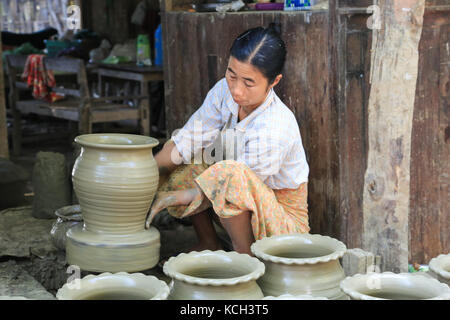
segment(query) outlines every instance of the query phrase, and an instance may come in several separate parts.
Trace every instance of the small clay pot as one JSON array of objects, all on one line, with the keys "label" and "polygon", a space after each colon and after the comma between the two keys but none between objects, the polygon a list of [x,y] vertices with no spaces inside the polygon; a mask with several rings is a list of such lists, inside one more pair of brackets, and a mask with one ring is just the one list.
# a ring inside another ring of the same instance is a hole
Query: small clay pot
[{"label": "small clay pot", "polygon": [[450,253],[448,254],[442,254],[432,259],[429,263],[429,269],[432,275],[436,277],[439,281],[445,283],[450,286]]},{"label": "small clay pot", "polygon": [[77,284],[76,280],[66,284],[58,290],[56,296],[58,300],[166,300],[169,293],[169,289],[166,283],[153,276],[145,275],[141,273],[128,273],[124,272],[114,273],[110,273],[106,272],[96,276],[92,275],[85,276]]},{"label": "small clay pot", "polygon": [[57,248],[61,250],[65,250],[66,244],[66,232],[72,227],[78,225],[83,224],[83,219],[81,211],[80,205],[69,205],[61,208],[55,211],[55,215],[58,217],[52,227],[51,231],[50,231],[52,242],[55,246]]},{"label": "small clay pot", "polygon": [[251,300],[258,300],[264,297],[262,292],[256,281],[259,278],[264,274],[264,264],[257,259],[245,254],[240,254],[236,252],[226,252],[222,250],[214,251],[206,250],[199,252],[182,253],[175,257],[171,257],[164,265],[163,270],[166,275],[172,278],[170,285],[170,292],[169,299],[178,300]]},{"label": "small clay pot", "polygon": [[445,300],[450,300],[450,290],[449,286],[436,280],[428,275],[424,275],[411,273],[401,273],[397,274],[390,272],[379,273],[357,274],[343,280],[340,285],[341,289],[353,300]]},{"label": "small clay pot", "polygon": [[279,296],[283,294],[300,295],[304,294],[331,299],[348,299],[339,288],[340,281],[345,278],[345,273],[339,261],[346,251],[346,246],[341,242],[332,238],[315,234],[286,234],[264,238],[256,241],[251,247],[252,253],[266,265],[266,273],[257,281],[265,296]]}]

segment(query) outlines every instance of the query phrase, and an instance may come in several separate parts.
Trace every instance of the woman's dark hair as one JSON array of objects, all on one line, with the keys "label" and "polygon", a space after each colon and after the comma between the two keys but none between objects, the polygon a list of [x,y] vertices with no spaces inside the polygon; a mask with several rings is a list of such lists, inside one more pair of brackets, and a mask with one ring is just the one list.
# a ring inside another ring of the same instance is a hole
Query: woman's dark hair
[{"label": "woman's dark hair", "polygon": [[268,28],[258,27],[246,31],[236,38],[230,50],[230,55],[242,62],[247,62],[258,68],[268,80],[270,85],[274,81],[277,75],[281,74],[286,58],[286,50],[284,42],[280,36],[280,27],[274,23],[271,23]]}]

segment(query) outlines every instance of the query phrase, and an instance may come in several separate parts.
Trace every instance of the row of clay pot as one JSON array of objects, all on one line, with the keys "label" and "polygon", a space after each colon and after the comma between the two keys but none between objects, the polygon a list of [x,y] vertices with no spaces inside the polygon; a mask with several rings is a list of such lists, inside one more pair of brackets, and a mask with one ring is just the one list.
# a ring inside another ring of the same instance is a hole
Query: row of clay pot
[{"label": "row of clay pot", "polygon": [[[162,280],[138,273],[104,273],[97,276],[87,276],[77,283],[66,284],[58,291],[57,298],[62,299],[117,299],[121,298],[142,299],[260,299],[265,296],[276,297],[289,294],[293,296],[308,295],[330,299],[347,299],[346,293],[353,298],[361,297],[347,293],[344,279],[345,275],[339,260],[347,249],[342,242],[325,236],[304,234],[292,234],[266,238],[256,241],[251,248],[255,257],[234,252],[214,251],[191,252],[171,258],[164,266],[164,271],[172,280],[169,288]],[[74,165],[72,176],[75,191],[80,202],[84,224],[77,222],[60,236],[65,245],[68,264],[79,266],[82,270],[95,272],[143,270],[153,267],[159,260],[159,232],[154,228],[144,231],[144,222],[158,185],[158,169],[151,150],[159,143],[156,139],[144,135],[106,134],[79,135],[75,140],[81,147],[81,152]],[[440,292],[431,290],[427,298],[445,297],[450,289],[445,285]],[[374,282],[384,286],[384,277]],[[428,285],[435,286],[434,282],[430,280]],[[62,247],[61,241],[57,241],[58,246]]]},{"label": "row of clay pot", "polygon": [[[450,299],[450,287],[428,276],[414,274],[372,273],[345,278],[339,259],[346,251],[345,245],[341,242],[326,236],[305,234],[290,234],[265,238],[257,241],[252,246],[252,252],[257,258],[235,252],[209,251],[183,253],[168,260],[164,266],[164,273],[172,279],[169,285],[153,276],[145,276],[140,273],[104,273],[98,276],[88,276],[82,279],[77,290],[70,289],[68,284],[58,290],[57,299],[153,299],[202,300],[206,299],[221,300],[236,299],[240,300],[253,299],[293,299],[297,300],[314,299],[379,299]],[[123,290],[117,290],[122,284]]]}]

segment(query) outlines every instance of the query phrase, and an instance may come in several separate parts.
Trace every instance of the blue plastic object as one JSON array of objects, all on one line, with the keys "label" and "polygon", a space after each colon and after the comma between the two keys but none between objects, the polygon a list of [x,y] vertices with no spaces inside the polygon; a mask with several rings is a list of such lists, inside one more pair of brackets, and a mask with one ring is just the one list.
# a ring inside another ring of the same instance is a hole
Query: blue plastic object
[{"label": "blue plastic object", "polygon": [[162,33],[161,24],[159,24],[155,32],[155,65],[158,66],[162,66],[163,64],[163,58],[162,39]]},{"label": "blue plastic object", "polygon": [[314,0],[285,0],[284,10],[287,11],[306,10],[310,10],[312,5],[314,5],[316,1]]}]

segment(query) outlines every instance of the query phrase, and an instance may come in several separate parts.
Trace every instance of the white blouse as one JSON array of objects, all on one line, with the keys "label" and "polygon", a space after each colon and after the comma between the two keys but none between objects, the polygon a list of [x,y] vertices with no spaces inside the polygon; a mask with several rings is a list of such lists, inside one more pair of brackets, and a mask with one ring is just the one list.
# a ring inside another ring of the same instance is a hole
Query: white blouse
[{"label": "white blouse", "polygon": [[[297,121],[293,113],[279,98],[272,88],[263,103],[245,118],[238,123],[238,104],[234,102],[230,92],[225,78],[223,78],[209,91],[201,107],[192,115],[183,128],[174,132],[171,138],[174,142],[185,163],[200,163],[204,162],[211,164],[221,160],[232,159],[245,163],[270,189],[296,189],[301,184],[308,181],[309,167],[307,162]],[[224,151],[220,145],[221,131],[225,132]],[[215,154],[211,150],[215,148]]]}]

